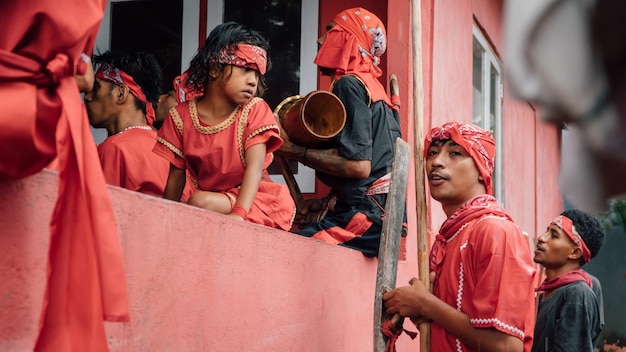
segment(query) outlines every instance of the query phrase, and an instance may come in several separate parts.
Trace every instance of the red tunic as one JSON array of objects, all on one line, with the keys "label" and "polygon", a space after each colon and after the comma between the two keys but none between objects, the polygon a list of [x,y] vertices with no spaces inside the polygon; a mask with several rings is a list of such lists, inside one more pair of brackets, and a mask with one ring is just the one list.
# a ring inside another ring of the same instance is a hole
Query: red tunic
[{"label": "red tunic", "polygon": [[[169,114],[159,132],[154,151],[164,157],[178,168],[187,169],[197,188],[204,191],[223,192],[234,205],[245,170],[244,159],[246,149],[253,145],[266,143],[267,152],[264,164],[265,170],[271,163],[274,157],[271,153],[282,145],[276,120],[269,106],[261,98],[253,98],[244,106],[238,106],[226,120],[216,125],[206,125],[199,118],[195,99],[178,105]],[[268,176],[262,179],[253,203],[248,213],[248,221],[285,230],[290,230],[295,212],[295,204],[286,186],[272,182]]]},{"label": "red tunic", "polygon": [[[98,152],[106,183],[135,191],[162,197],[169,173],[169,163],[165,160],[152,152],[158,133],[152,129],[132,128],[109,137],[98,145]],[[187,183],[181,199],[185,201],[191,195],[192,185]]]},{"label": "red tunic", "polygon": [[85,74],[87,65],[80,58],[81,52],[90,56],[106,4],[106,0],[83,0],[78,7],[75,0],[21,0],[17,1],[0,1],[0,22],[4,28],[0,32],[0,105],[4,108],[0,118],[0,148],[8,152],[0,154],[0,178],[23,177],[38,172],[58,156],[59,182],[58,198],[51,220],[48,279],[44,300],[41,327],[35,349],[39,351],[108,351],[103,320],[128,320],[128,308],[122,259],[114,217],[87,117],[74,78],[75,74]]},{"label": "red tunic", "polygon": [[[441,273],[434,286],[433,293],[442,300],[468,315],[473,326],[477,328],[494,328],[524,341],[524,351],[531,351],[535,317],[534,280],[536,273],[532,260],[528,241],[517,226],[507,217],[494,214],[486,214],[477,218],[469,216],[448,239],[445,248],[445,256],[441,264]],[[431,351],[473,351],[434,322],[431,326]]]}]

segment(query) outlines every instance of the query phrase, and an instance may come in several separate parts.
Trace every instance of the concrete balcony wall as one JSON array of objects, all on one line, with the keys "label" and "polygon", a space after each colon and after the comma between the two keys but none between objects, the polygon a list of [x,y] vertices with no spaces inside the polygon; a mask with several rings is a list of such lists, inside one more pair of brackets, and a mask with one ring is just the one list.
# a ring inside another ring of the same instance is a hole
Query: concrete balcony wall
[{"label": "concrete balcony wall", "polygon": [[[373,346],[373,313],[377,260],[363,256],[360,252],[249,223],[239,222],[222,215],[114,187],[109,187],[124,257],[131,316],[130,323],[105,323],[111,351],[367,351]],[[0,181],[0,317],[0,351],[29,351],[34,347],[44,288],[49,235],[48,224],[56,194],[57,174],[45,169],[39,174],[17,181]],[[418,350],[418,342],[402,337],[396,345],[403,350]]]}]

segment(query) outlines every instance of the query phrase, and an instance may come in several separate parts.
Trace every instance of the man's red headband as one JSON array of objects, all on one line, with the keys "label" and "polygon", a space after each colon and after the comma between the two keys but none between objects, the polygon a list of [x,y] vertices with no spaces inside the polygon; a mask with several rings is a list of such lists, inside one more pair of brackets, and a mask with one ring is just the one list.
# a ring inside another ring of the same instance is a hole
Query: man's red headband
[{"label": "man's red headband", "polygon": [[590,262],[591,257],[591,253],[580,235],[573,224],[572,220],[565,216],[561,215],[553,220],[551,224],[558,226],[563,232],[567,234],[574,244],[581,248],[583,253],[583,257],[586,263]]},{"label": "man's red headband", "polygon": [[492,131],[483,129],[473,124],[454,121],[445,123],[440,127],[436,127],[431,130],[425,138],[424,147],[424,157],[428,157],[428,150],[432,142],[440,140],[450,139],[459,145],[468,152],[473,159],[483,179],[488,194],[493,194],[492,174],[494,170],[495,156],[495,142]]},{"label": "man's red headband", "polygon": [[133,96],[146,105],[146,119],[148,124],[152,126],[155,119],[155,113],[152,104],[148,101],[146,96],[140,86],[136,83],[132,77],[123,71],[108,64],[102,64],[96,72],[95,77],[119,85],[126,85]]}]

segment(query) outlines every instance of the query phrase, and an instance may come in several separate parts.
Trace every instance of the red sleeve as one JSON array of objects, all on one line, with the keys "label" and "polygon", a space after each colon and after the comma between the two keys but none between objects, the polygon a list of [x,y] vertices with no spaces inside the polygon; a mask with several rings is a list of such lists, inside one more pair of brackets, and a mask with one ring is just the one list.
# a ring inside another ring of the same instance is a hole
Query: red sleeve
[{"label": "red sleeve", "polygon": [[276,119],[273,113],[266,102],[263,100],[259,100],[250,110],[247,121],[245,136],[244,149],[248,149],[252,145],[266,143],[267,153],[270,153],[276,150],[284,143],[280,137],[280,133]]},{"label": "red sleeve", "polygon": [[154,152],[169,161],[171,164],[180,169],[186,169],[186,163],[183,152],[182,121],[179,111],[189,105],[186,102],[171,109],[158,132],[157,141],[153,149]]},{"label": "red sleeve", "polygon": [[493,327],[500,331],[523,339],[524,335],[532,334],[532,326],[528,326],[530,321],[534,322],[534,278],[536,271],[533,264],[527,239],[516,225],[510,221],[500,218],[488,218],[476,224],[474,230],[475,242],[468,247],[473,253],[471,254],[474,279],[476,292],[467,311],[472,325],[478,328]]}]

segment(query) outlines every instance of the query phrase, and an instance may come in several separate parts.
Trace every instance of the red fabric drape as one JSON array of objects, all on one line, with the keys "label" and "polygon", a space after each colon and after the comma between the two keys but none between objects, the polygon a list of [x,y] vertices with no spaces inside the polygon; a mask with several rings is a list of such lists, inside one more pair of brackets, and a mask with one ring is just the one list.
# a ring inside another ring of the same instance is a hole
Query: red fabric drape
[{"label": "red fabric drape", "polygon": [[85,72],[85,64],[80,58],[81,52],[90,55],[106,4],[106,0],[82,0],[80,6],[73,0],[21,0],[0,2],[0,21],[4,29],[0,34],[0,105],[4,106],[0,118],[0,148],[5,151],[0,156],[0,178],[20,178],[38,172],[56,157],[59,174],[59,187],[57,200],[50,224],[50,241],[47,285],[43,303],[40,331],[35,351],[108,351],[103,320],[128,320],[128,308],[122,258],[112,209],[83,104],[73,76]]}]

